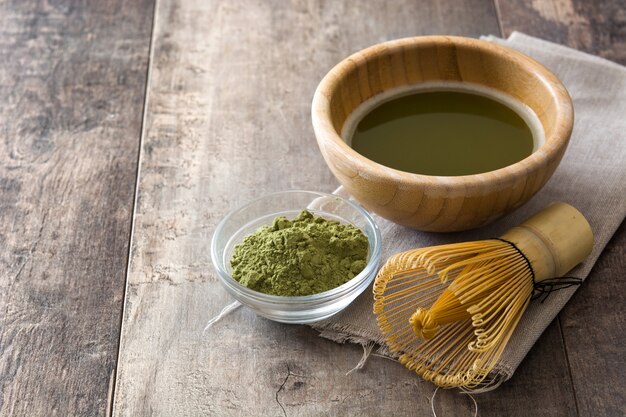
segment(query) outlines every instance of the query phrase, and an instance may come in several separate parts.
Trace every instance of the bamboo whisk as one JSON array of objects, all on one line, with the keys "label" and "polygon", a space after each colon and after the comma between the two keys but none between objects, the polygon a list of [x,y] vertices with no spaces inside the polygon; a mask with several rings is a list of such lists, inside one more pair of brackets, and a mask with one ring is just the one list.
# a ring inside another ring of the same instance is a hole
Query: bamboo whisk
[{"label": "bamboo whisk", "polygon": [[535,215],[519,226],[513,228],[497,239],[446,245],[412,250],[392,256],[380,270],[374,285],[374,310],[379,325],[391,350],[400,354],[400,361],[410,369],[441,387],[459,387],[484,390],[495,382],[487,376],[496,365],[534,293],[545,292],[581,283],[575,279],[562,277],[592,252],[593,236],[589,224],[579,211],[564,203],[555,203]]}]

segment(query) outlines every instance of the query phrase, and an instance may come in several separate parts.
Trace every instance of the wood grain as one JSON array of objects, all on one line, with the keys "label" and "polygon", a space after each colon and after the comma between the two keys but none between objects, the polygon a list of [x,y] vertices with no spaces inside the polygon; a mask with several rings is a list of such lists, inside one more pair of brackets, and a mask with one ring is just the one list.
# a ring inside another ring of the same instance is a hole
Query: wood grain
[{"label": "wood grain", "polygon": [[128,245],[151,25],[152,1],[113,0],[92,2],[5,1],[0,3],[0,180],[0,416],[104,415],[117,355],[119,328]]},{"label": "wood grain", "polygon": [[[579,416],[623,416],[626,409],[626,391],[623,387],[623,382],[626,378],[626,319],[626,294],[623,289],[626,285],[626,278],[622,272],[626,267],[626,223],[623,223],[605,249],[584,284],[571,299],[559,316],[573,387],[576,394],[576,407]],[[626,6],[622,0],[605,0],[590,2],[579,0],[542,0],[530,2],[497,0],[503,31],[508,34],[516,30],[557,42],[595,54],[626,65]]]},{"label": "wood grain", "polygon": [[596,0],[592,1],[582,0],[494,0],[498,9],[503,35],[507,36],[514,30],[565,45],[609,59],[622,64],[626,64],[626,3],[622,0]]},{"label": "wood grain", "polygon": [[[475,35],[499,30],[491,1],[372,2],[333,1],[253,2],[248,1],[208,2],[200,0],[165,0],[158,3],[153,43],[154,49],[141,161],[139,194],[122,331],[121,348],[113,410],[117,416],[171,415],[235,416],[239,415],[300,416],[325,415],[428,415],[433,386],[422,382],[400,365],[374,356],[362,372],[345,375],[361,358],[362,348],[352,345],[339,345],[320,338],[308,327],[283,325],[259,318],[243,307],[203,334],[204,324],[231,301],[216,279],[210,262],[209,245],[214,226],[229,210],[266,192],[296,188],[331,191],[337,186],[317,149],[310,122],[310,101],[317,83],[336,62],[355,51],[384,40],[418,34],[445,33]],[[529,398],[543,405],[534,415],[567,416],[576,412],[559,330],[554,324],[542,337],[516,377],[497,392],[479,397],[480,415],[527,416]],[[447,391],[438,396],[436,408],[454,415],[471,414],[471,403]]]},{"label": "wood grain", "polygon": [[626,270],[626,223],[623,223],[607,246],[583,285],[571,299],[559,316],[570,369],[576,395],[579,416],[623,416],[626,409],[626,390],[623,385],[626,375],[626,348],[624,344],[626,337],[626,277],[621,271]]}]

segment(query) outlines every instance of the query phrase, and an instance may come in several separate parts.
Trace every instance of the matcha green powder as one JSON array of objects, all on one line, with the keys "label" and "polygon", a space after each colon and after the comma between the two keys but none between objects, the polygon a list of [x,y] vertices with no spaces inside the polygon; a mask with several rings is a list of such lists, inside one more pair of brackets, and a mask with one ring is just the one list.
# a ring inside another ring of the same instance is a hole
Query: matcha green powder
[{"label": "matcha green powder", "polygon": [[233,278],[246,287],[263,293],[282,296],[301,296],[324,292],[344,284],[364,269],[368,251],[368,240],[361,230],[351,225],[325,219],[314,215],[307,211],[302,211],[293,221],[281,216],[274,219],[272,225],[262,227],[244,239],[242,243],[236,245],[231,262]]}]

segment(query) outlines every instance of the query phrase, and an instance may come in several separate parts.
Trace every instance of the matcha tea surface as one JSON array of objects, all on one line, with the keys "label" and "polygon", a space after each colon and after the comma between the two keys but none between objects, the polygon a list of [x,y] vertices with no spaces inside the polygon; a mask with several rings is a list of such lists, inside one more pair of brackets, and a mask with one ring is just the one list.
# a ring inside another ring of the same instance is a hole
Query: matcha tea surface
[{"label": "matcha tea surface", "polygon": [[351,139],[351,146],[362,155],[380,164],[403,171],[425,175],[448,176],[468,175],[491,171],[513,164],[530,155],[533,150],[533,133],[522,117],[509,107],[493,99],[469,92],[455,91],[417,92],[390,100],[374,107],[359,121]]}]

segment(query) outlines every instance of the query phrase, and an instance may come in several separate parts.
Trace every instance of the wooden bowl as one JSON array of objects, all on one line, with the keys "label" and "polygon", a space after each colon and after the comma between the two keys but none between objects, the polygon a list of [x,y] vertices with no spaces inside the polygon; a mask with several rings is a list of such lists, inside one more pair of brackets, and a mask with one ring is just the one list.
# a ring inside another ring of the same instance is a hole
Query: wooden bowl
[{"label": "wooden bowl", "polygon": [[[396,40],[376,45],[356,53],[342,61],[327,74],[316,89],[312,104],[312,121],[316,137],[325,161],[337,179],[355,199],[368,209],[396,223],[424,231],[460,231],[484,225],[510,212],[530,199],[550,178],[566,150],[573,124],[573,107],[568,92],[555,75],[534,60],[516,51],[481,40],[447,36],[427,36]],[[374,162],[353,150],[341,137],[342,129],[348,117],[361,103],[382,92],[405,86],[435,81],[449,81],[476,84],[498,90],[530,107],[538,117],[545,135],[545,142],[528,157],[516,163],[494,171],[467,176],[428,176],[399,171]]]}]

